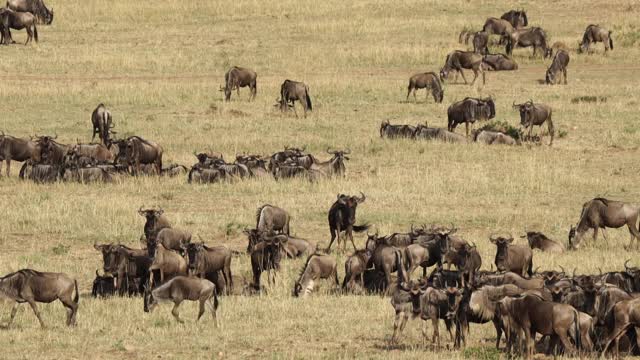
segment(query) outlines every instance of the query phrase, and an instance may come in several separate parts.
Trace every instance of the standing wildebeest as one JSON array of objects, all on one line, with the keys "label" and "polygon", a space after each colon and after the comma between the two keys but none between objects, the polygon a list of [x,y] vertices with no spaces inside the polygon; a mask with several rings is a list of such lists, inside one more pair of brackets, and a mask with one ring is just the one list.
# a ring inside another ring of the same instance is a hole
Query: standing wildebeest
[{"label": "standing wildebeest", "polygon": [[238,97],[240,95],[239,91],[240,87],[249,87],[251,92],[250,96],[250,100],[254,100],[257,92],[257,73],[251,69],[234,66],[225,73],[225,86],[220,88],[220,91],[224,91],[225,95],[225,101],[230,101],[232,90],[236,89]]},{"label": "standing wildebeest", "polygon": [[105,298],[116,294],[115,283],[115,279],[112,275],[108,276],[100,276],[98,270],[96,270],[96,277],[94,280],[92,287],[92,294],[91,292],[92,297],[103,297]]},{"label": "standing wildebeest", "polygon": [[[623,300],[616,303],[608,312],[607,317],[612,318],[610,321],[614,323],[613,329],[609,331],[609,333],[606,339],[602,354],[606,353],[612,343],[618,343],[621,337],[626,334],[628,330],[639,327],[640,327],[640,298],[635,298],[633,299]],[[616,345],[616,358],[618,350]]]},{"label": "standing wildebeest", "polygon": [[584,233],[589,229],[593,229],[593,242],[597,240],[598,229],[603,229],[603,235],[605,228],[619,228],[627,224],[630,234],[630,241],[628,249],[632,248],[634,238],[640,241],[640,234],[638,222],[640,207],[619,201],[614,201],[601,198],[595,198],[583,204],[580,218],[577,227],[572,227],[569,236],[569,244],[573,249],[577,249],[580,245]]},{"label": "standing wildebeest", "polygon": [[17,12],[7,8],[2,8],[0,11],[0,24],[2,28],[2,34],[5,44],[9,44],[12,39],[10,29],[21,30],[25,28],[28,36],[25,45],[26,45],[33,39],[38,43],[38,34],[36,24],[36,17],[32,14],[28,12]]},{"label": "standing wildebeest", "polygon": [[[489,37],[489,33],[483,31],[479,31],[472,34],[474,39],[472,39],[473,49],[474,53],[479,54],[485,55],[489,53],[488,47]],[[466,39],[467,41],[470,36],[471,34]]]},{"label": "standing wildebeest", "polygon": [[49,25],[52,23],[54,15],[53,8],[49,9],[45,6],[43,0],[7,0],[6,7],[14,11],[19,12],[28,12],[36,16],[38,23],[44,23],[45,25]]},{"label": "standing wildebeest", "polygon": [[110,140],[109,135],[113,127],[112,120],[112,116],[109,110],[105,107],[103,103],[100,103],[97,107],[92,113],[91,118],[93,130],[92,138],[92,142],[97,134],[105,146],[109,146]]},{"label": "standing wildebeest", "polygon": [[[67,318],[66,322],[67,326],[75,326],[79,300],[79,294],[77,281],[62,273],[41,272],[29,269],[23,269],[18,271],[4,276],[0,278],[0,292],[7,298],[15,301],[7,327],[11,325],[18,309],[19,304],[27,302],[30,306],[44,329],[45,325],[37,308],[36,302],[49,303],[59,299],[67,309]],[[72,296],[75,288],[75,297]]]},{"label": "standing wildebeest", "polygon": [[145,217],[144,234],[147,241],[160,232],[163,228],[171,228],[171,225],[168,219],[163,215],[164,211],[162,208],[157,209],[143,209],[141,206],[138,211],[138,214]]},{"label": "standing wildebeest", "polygon": [[17,138],[9,135],[5,135],[4,132],[1,132],[0,139],[0,175],[1,171],[2,161],[6,161],[6,173],[8,177],[10,174],[10,162],[13,161],[23,162],[33,158],[35,153],[39,150],[36,142],[30,140]]},{"label": "standing wildebeest", "polygon": [[32,159],[37,163],[40,163],[52,165],[61,165],[64,163],[64,159],[70,148],[70,145],[61,144],[56,141],[57,135],[53,136],[37,136],[36,147],[36,151],[34,151]]},{"label": "standing wildebeest", "polygon": [[347,155],[351,154],[351,150],[347,148],[346,150],[330,150],[330,148],[327,148],[327,153],[333,155],[331,159],[321,162],[317,160],[311,165],[311,169],[319,171],[325,174],[330,177],[333,176],[345,176],[346,169],[344,161],[351,159]]},{"label": "standing wildebeest", "polygon": [[579,47],[577,52],[581,53],[589,50],[591,44],[598,42],[603,42],[605,49],[605,53],[609,50],[613,50],[613,41],[611,35],[613,31],[608,31],[598,25],[590,24],[586,29]]},{"label": "standing wildebeest", "polygon": [[[391,273],[395,272],[404,274],[403,255],[401,249],[397,247],[386,244],[386,238],[381,238],[375,235],[371,238],[375,241],[376,246],[372,255],[369,261],[369,265],[373,265],[377,272],[385,274],[386,286],[391,286]],[[406,276],[401,277],[406,279]]]},{"label": "standing wildebeest", "polygon": [[205,312],[205,304],[209,305],[214,321],[216,327],[218,326],[216,312],[219,304],[215,285],[209,280],[192,277],[179,276],[172,279],[166,283],[151,291],[146,290],[144,296],[144,312],[151,312],[157,305],[160,301],[173,302],[174,306],[171,313],[179,323],[183,323],[179,316],[178,308],[182,301],[186,300],[195,301],[199,301],[199,310],[197,322]]},{"label": "standing wildebeest", "polygon": [[414,135],[416,128],[410,125],[392,125],[387,121],[382,121],[380,128],[380,136],[390,138],[410,138],[414,137]]},{"label": "standing wildebeest", "polygon": [[534,104],[532,100],[527,101],[527,102],[520,104],[513,103],[513,108],[518,109],[520,114],[521,124],[525,129],[528,128],[528,134],[525,140],[530,140],[532,139],[531,135],[533,126],[542,126],[546,121],[548,128],[548,132],[550,136],[550,141],[549,146],[551,146],[554,140],[555,132],[552,117],[552,110],[550,106],[545,104],[537,103]]},{"label": "standing wildebeest", "polygon": [[338,194],[337,199],[332,205],[329,211],[328,216],[329,225],[330,227],[331,239],[326,251],[329,252],[334,241],[337,237],[338,248],[342,239],[343,243],[343,251],[346,250],[346,239],[340,237],[341,232],[345,232],[345,236],[349,238],[355,250],[357,251],[353,238],[352,231],[361,232],[365,231],[369,228],[369,224],[359,225],[355,225],[356,217],[356,211],[358,204],[365,203],[366,197],[361,191],[361,197]]},{"label": "standing wildebeest", "polygon": [[518,64],[511,58],[503,54],[488,54],[484,56],[483,60],[488,66],[488,71],[503,71],[518,70]]},{"label": "standing wildebeest", "polygon": [[471,69],[474,73],[474,78],[470,85],[473,85],[478,77],[478,73],[481,73],[483,82],[485,85],[485,72],[486,64],[484,64],[482,55],[468,51],[455,50],[447,55],[445,63],[440,72],[440,76],[441,80],[447,79],[452,71],[456,71],[454,83],[457,83],[458,74],[461,74],[466,85],[468,83],[464,75],[463,69]]},{"label": "standing wildebeest", "polygon": [[275,284],[275,272],[279,271],[283,250],[282,236],[277,236],[273,237],[266,237],[252,247],[250,254],[253,277],[253,281],[252,285],[254,289],[260,291],[261,289],[260,280],[262,272],[267,271],[268,281],[270,283]]},{"label": "standing wildebeest", "polygon": [[159,176],[162,171],[162,162],[163,150],[161,146],[154,142],[149,141],[137,136],[132,136],[122,142],[119,142],[120,151],[115,161],[116,164],[118,160],[124,153],[124,159],[133,174],[140,174],[140,164],[155,164],[157,173]]},{"label": "standing wildebeest", "polygon": [[514,27],[508,20],[491,17],[486,20],[482,31],[487,33],[490,35],[494,34],[501,36],[501,40],[510,35],[514,31]]},{"label": "standing wildebeest", "polygon": [[514,48],[519,47],[533,47],[533,56],[536,56],[539,47],[542,51],[543,57],[546,58],[551,56],[552,49],[548,46],[546,33],[542,28],[536,27],[529,28],[514,30],[510,35],[506,47],[506,54],[511,55]]},{"label": "standing wildebeest", "polygon": [[315,281],[322,279],[329,279],[333,277],[335,280],[336,288],[339,284],[336,261],[332,256],[315,253],[309,256],[300,274],[299,279],[295,282],[294,287],[293,295],[297,297],[301,296],[303,299],[313,291]]},{"label": "standing wildebeest", "polygon": [[304,111],[304,117],[306,118],[307,110],[312,111],[312,103],[309,94],[309,90],[307,85],[301,82],[294,81],[286,79],[281,86],[280,99],[276,101],[281,111],[287,111],[289,107],[289,103],[291,103],[297,118],[297,113],[295,109],[295,101],[301,101]]},{"label": "standing wildebeest", "polygon": [[[154,246],[148,248],[149,252],[149,256],[153,258],[152,262],[148,269],[149,273],[149,286],[153,288],[154,280],[154,271],[160,271],[160,284],[164,283],[166,278],[171,278],[180,275],[187,275],[187,260],[176,251],[167,249],[161,244],[157,244]],[[188,266],[191,266],[190,261]]]},{"label": "standing wildebeest", "polygon": [[526,234],[521,236],[521,238],[527,238],[529,245],[531,249],[539,249],[544,252],[564,253],[564,247],[556,241],[550,239],[541,232],[535,232],[527,231]]},{"label": "standing wildebeest", "polygon": [[226,288],[229,295],[232,290],[233,286],[233,281],[231,271],[231,252],[226,246],[219,246],[211,248],[201,243],[190,243],[184,246],[184,249],[188,255],[189,271],[190,275],[196,275],[202,278],[206,277],[209,278],[211,274],[221,271],[227,286]]},{"label": "standing wildebeest", "polygon": [[564,50],[558,50],[555,55],[553,59],[552,63],[546,72],[545,79],[545,84],[556,84],[556,80],[559,80],[559,73],[561,72],[564,78],[564,84],[567,85],[567,67],[569,63],[570,59],[568,52]]},{"label": "standing wildebeest", "polygon": [[502,15],[500,19],[506,20],[515,28],[522,28],[528,26],[528,20],[527,15],[525,10],[510,10]]},{"label": "standing wildebeest", "polygon": [[357,277],[360,279],[360,284],[364,290],[365,284],[364,279],[364,275],[376,245],[375,243],[375,239],[369,235],[364,249],[355,251],[353,255],[349,256],[345,263],[345,275],[342,286],[343,290],[352,285]]},{"label": "standing wildebeest", "polygon": [[489,240],[498,247],[497,248],[495,259],[495,265],[499,271],[510,271],[524,277],[526,273],[530,276],[533,275],[532,262],[533,253],[529,247],[520,245],[511,245],[514,239],[510,236],[509,238],[500,237],[494,238],[492,235]]},{"label": "standing wildebeest", "polygon": [[488,120],[495,117],[495,103],[491,97],[483,99],[479,98],[472,98],[468,97],[453,104],[447,109],[448,121],[448,131],[453,132],[458,124],[465,123],[466,131],[466,136],[469,137],[469,123],[473,124],[477,120]]},{"label": "standing wildebeest", "polygon": [[443,96],[444,92],[442,86],[438,77],[434,72],[426,72],[422,73],[416,74],[410,77],[408,88],[407,101],[412,91],[413,91],[414,99],[417,103],[416,91],[419,89],[425,89],[427,97],[430,89],[432,95],[435,102],[440,103],[443,101]]},{"label": "standing wildebeest", "polygon": [[289,235],[290,233],[290,216],[285,209],[266,204],[260,207],[259,207],[256,213],[256,229],[260,232],[272,233],[277,232],[283,233]]},{"label": "standing wildebeest", "polygon": [[416,239],[415,243],[408,245],[404,250],[404,259],[407,261],[405,265],[407,280],[410,280],[413,272],[419,267],[423,267],[423,278],[426,277],[427,268],[434,265],[442,266],[443,257],[446,253],[449,247],[450,236],[457,230],[452,227],[449,229],[434,229],[429,231],[424,235],[419,235]]}]

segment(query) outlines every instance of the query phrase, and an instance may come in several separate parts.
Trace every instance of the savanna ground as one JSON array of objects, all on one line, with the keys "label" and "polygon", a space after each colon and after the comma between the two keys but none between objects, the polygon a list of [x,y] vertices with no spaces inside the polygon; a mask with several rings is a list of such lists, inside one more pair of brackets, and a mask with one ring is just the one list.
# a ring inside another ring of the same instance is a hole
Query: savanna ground
[{"label": "savanna ground", "polygon": [[[430,357],[447,358],[493,356],[493,325],[473,326],[469,348],[463,352],[437,352],[421,346],[418,322],[409,322],[400,347],[389,346],[394,314],[387,297],[332,295],[327,284],[307,300],[291,298],[291,288],[304,260],[285,261],[278,283],[263,297],[226,297],[221,300],[221,328],[215,329],[209,315],[196,325],[196,305],[182,304],[183,325],[175,324],[167,305],[145,315],[140,297],[93,300],[88,296],[95,270],[101,266],[101,258],[91,245],[95,242],[120,242],[137,247],[144,220],[135,211],[142,205],[161,205],[175,226],[189,230],[208,242],[243,250],[247,244],[241,230],[254,224],[254,209],[267,202],[290,210],[294,234],[326,245],[329,238],[326,213],[337,193],[365,192],[368,200],[358,208],[359,222],[370,221],[381,234],[407,230],[411,223],[455,223],[464,238],[477,244],[487,269],[496,249],[487,240],[492,231],[520,235],[525,228],[537,229],[565,243],[569,226],[577,221],[582,203],[597,195],[633,202],[640,197],[638,185],[640,128],[637,123],[639,81],[640,4],[629,0],[595,1],[318,1],[126,1],[71,0],[47,3],[57,11],[53,26],[39,26],[40,43],[32,46],[14,45],[0,48],[0,94],[3,105],[0,129],[18,136],[57,133],[61,142],[90,141],[90,112],[101,101],[112,110],[119,136],[137,134],[161,143],[165,150],[165,163],[193,164],[192,151],[210,148],[232,158],[238,152],[270,154],[287,145],[304,146],[322,159],[327,146],[352,149],[346,178],[311,184],[300,181],[246,181],[230,184],[188,185],[185,178],[126,178],[113,185],[35,184],[19,181],[15,162],[11,178],[0,179],[0,192],[4,208],[0,223],[0,274],[24,268],[65,272],[79,279],[82,294],[77,328],[65,329],[63,307],[58,303],[40,306],[49,328],[42,331],[30,309],[22,307],[11,330],[0,330],[1,358],[247,358]],[[486,86],[446,85],[444,103],[405,101],[408,77],[418,71],[438,71],[448,51],[464,48],[456,39],[462,27],[479,29],[486,18],[520,6],[527,9],[531,25],[544,27],[553,41],[563,41],[574,50],[587,24],[598,23],[612,30],[616,49],[604,57],[601,43],[593,55],[571,54],[568,86],[540,85],[550,60],[532,59],[529,50],[515,50],[520,71],[487,74]],[[447,105],[466,96],[489,96],[497,100],[497,119],[516,125],[519,117],[510,104],[530,99],[551,104],[559,137],[553,146],[494,147],[380,139],[378,129],[381,121],[445,127]],[[620,269],[627,257],[639,261],[638,253],[622,249],[628,238],[627,230],[611,230],[608,239],[562,255],[534,254],[534,266],[576,268],[581,272]],[[308,83],[315,108],[307,119],[275,113],[273,106],[281,82],[288,77]],[[226,69],[232,65],[248,66],[258,72],[258,100],[249,103],[247,90],[227,104],[218,89]],[[250,261],[245,256],[233,258],[232,273],[250,277]],[[605,103],[571,103],[573,98],[588,95],[607,98]],[[8,319],[10,304],[1,306],[3,323]],[[15,40],[24,41],[25,33],[13,31]],[[357,245],[364,246],[364,235],[357,235]],[[341,265],[347,254],[336,253]]]}]

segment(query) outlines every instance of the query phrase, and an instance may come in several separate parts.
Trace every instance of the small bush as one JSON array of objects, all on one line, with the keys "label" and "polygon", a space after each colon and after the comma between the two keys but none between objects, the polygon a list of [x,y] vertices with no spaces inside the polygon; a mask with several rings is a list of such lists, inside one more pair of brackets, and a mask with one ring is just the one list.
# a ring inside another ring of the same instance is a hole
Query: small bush
[{"label": "small bush", "polygon": [[511,137],[516,140],[522,139],[522,134],[520,129],[512,126],[505,121],[495,121],[489,123],[477,130],[482,131],[484,130],[489,131],[500,132],[505,134]]},{"label": "small bush", "polygon": [[59,244],[52,248],[52,252],[56,255],[64,255],[68,253],[69,252],[70,246],[68,246],[63,244]]}]

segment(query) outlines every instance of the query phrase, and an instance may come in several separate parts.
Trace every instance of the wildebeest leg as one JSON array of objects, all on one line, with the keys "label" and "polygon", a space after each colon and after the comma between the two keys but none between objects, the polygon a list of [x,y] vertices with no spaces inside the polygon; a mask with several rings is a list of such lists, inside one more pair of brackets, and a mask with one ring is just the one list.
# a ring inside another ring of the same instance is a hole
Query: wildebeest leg
[{"label": "wildebeest leg", "polygon": [[[462,69],[459,69],[458,71],[462,77],[464,81],[465,85],[468,84],[468,83],[465,76],[464,77],[464,73]],[[456,83],[457,81],[457,75],[456,77]]]},{"label": "wildebeest leg", "polygon": [[26,39],[25,45],[27,45],[31,40],[33,36],[33,33],[30,26],[26,26],[25,28],[28,36],[27,37],[27,41]]},{"label": "wildebeest leg", "polygon": [[396,312],[396,315],[394,321],[394,329],[391,341],[393,343],[397,343],[398,339],[402,332],[405,324],[408,319],[408,314],[403,313],[405,312],[399,311],[401,312]]},{"label": "wildebeest leg", "polygon": [[330,230],[331,234],[331,238],[330,243],[326,249],[326,252],[329,253],[332,245],[337,235],[338,239],[337,246],[339,246],[339,227],[337,230],[332,228]]},{"label": "wildebeest leg", "polygon": [[564,68],[563,68],[564,84],[567,85],[567,71],[566,67]]},{"label": "wildebeest leg", "polygon": [[294,113],[295,115],[297,119],[298,117],[295,105],[295,101],[293,99],[292,102],[292,107],[294,111]]},{"label": "wildebeest leg", "polygon": [[421,328],[422,338],[422,342],[423,346],[426,346],[427,338],[428,338],[427,329],[427,324],[428,324],[427,320],[423,319],[421,319],[422,323]]},{"label": "wildebeest leg", "polygon": [[214,296],[210,297],[208,302],[207,303],[209,307],[212,314],[212,316],[214,320],[214,326],[217,327],[218,327],[217,312],[215,305],[215,295],[216,297],[215,293]]},{"label": "wildebeest leg", "polygon": [[[357,249],[354,242],[353,237],[352,231],[350,229],[349,234],[349,238],[351,242],[355,252],[356,250],[357,252]],[[345,240],[343,248],[346,247],[346,242]],[[346,249],[345,250],[346,252]]]},{"label": "wildebeest leg", "polygon": [[478,75],[478,70],[476,68],[472,68],[473,74],[474,72],[474,77],[471,83],[471,85],[475,85],[474,84],[477,79]]},{"label": "wildebeest leg", "polygon": [[10,175],[10,160],[8,159],[4,160],[6,161],[6,176],[9,177]]},{"label": "wildebeest leg", "polygon": [[42,328],[44,328],[46,327],[42,319],[39,311],[37,308],[35,301],[32,299],[27,299],[27,301],[31,307],[39,321]]},{"label": "wildebeest leg", "polygon": [[[465,121],[466,135],[467,139],[469,136],[469,122],[467,121]],[[475,79],[474,80],[475,82]]]},{"label": "wildebeest leg", "polygon": [[[412,89],[410,84],[408,87],[408,91],[406,99],[407,102],[409,98],[410,94],[411,96]],[[414,94],[414,99],[416,99],[415,95],[415,91]]]},{"label": "wildebeest leg", "polygon": [[175,319],[180,323],[184,323],[184,322],[179,316],[178,308],[181,302],[180,300],[175,300],[174,302],[174,306],[171,312]]},{"label": "wildebeest leg", "polygon": [[500,323],[494,318],[493,320],[493,324],[495,328],[496,332],[496,349],[499,349],[500,342],[502,335],[502,327]]},{"label": "wildebeest leg", "polygon": [[7,328],[10,327],[14,319],[18,309],[20,303],[16,302],[13,306],[11,312],[10,318],[8,323],[6,326]]},{"label": "wildebeest leg", "polygon": [[198,316],[196,321],[199,321],[202,315],[204,314],[205,310],[205,304],[207,300],[206,298],[201,298],[199,302],[199,311]]},{"label": "wildebeest leg", "polygon": [[439,328],[439,320],[437,316],[433,316],[432,319],[433,330],[433,334],[432,343],[436,343],[436,349],[440,349]]}]

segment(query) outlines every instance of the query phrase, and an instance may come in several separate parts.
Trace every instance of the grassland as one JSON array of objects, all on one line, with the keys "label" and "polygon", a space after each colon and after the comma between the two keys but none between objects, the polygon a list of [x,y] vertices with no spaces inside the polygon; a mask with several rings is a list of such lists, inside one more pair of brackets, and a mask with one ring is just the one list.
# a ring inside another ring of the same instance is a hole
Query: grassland
[{"label": "grassland", "polygon": [[[136,246],[144,221],[135,211],[142,205],[161,205],[174,225],[191,231],[210,243],[223,243],[240,251],[247,244],[240,229],[252,225],[255,208],[268,202],[290,210],[294,234],[326,244],[329,238],[326,213],[337,193],[365,192],[368,200],[359,209],[359,219],[375,224],[380,233],[403,231],[412,223],[455,223],[465,239],[476,242],[488,269],[496,249],[486,240],[491,232],[521,234],[524,228],[536,229],[564,242],[569,227],[576,222],[582,203],[597,195],[638,202],[640,128],[637,124],[640,29],[635,20],[640,14],[640,5],[633,1],[395,1],[326,1],[310,3],[295,1],[126,1],[70,0],[52,3],[57,15],[52,26],[39,26],[40,44],[0,47],[0,97],[3,101],[0,129],[19,136],[57,133],[62,142],[89,141],[91,110],[102,101],[112,110],[119,135],[137,134],[163,144],[166,162],[193,164],[192,150],[210,148],[232,157],[238,152],[269,154],[289,144],[302,146],[319,155],[328,147],[349,147],[353,151],[346,178],[317,183],[258,181],[200,186],[186,184],[186,179],[129,179],[106,186],[68,184],[38,185],[21,182],[14,176],[0,179],[0,196],[4,209],[0,218],[0,274],[26,267],[69,273],[80,281],[82,296],[77,329],[63,328],[64,313],[60,304],[40,306],[49,329],[41,330],[29,308],[22,308],[12,329],[0,331],[1,358],[355,358],[471,358],[492,347],[493,326],[473,326],[468,352],[437,352],[421,346],[417,322],[409,323],[401,347],[389,347],[393,313],[387,298],[330,295],[328,285],[321,285],[320,294],[303,301],[289,296],[302,261],[287,261],[276,286],[264,297],[234,297],[221,299],[221,328],[215,330],[209,317],[195,325],[196,306],[182,305],[186,325],[176,325],[164,306],[151,315],[143,313],[141,298],[94,300],[88,296],[95,269],[101,266],[101,257],[92,247],[93,242],[119,242]],[[569,85],[551,87],[540,84],[549,61],[530,58],[530,50],[516,50],[519,72],[489,73],[486,86],[446,85],[443,104],[405,102],[407,80],[414,72],[439,70],[448,51],[461,48],[456,36],[463,27],[480,28],[486,18],[516,7],[526,7],[531,24],[545,27],[553,42],[562,41],[574,49],[588,23],[598,23],[614,31],[615,50],[603,56],[601,43],[593,55],[570,54]],[[462,97],[491,94],[497,101],[497,119],[516,125],[518,118],[510,103],[532,99],[552,105],[557,130],[567,134],[552,146],[495,147],[381,140],[377,132],[381,121],[446,126],[446,106]],[[638,253],[622,249],[628,240],[627,230],[612,230],[608,239],[564,255],[534,254],[534,266],[576,268],[580,272],[619,269],[627,258],[638,260]],[[272,109],[281,82],[287,78],[309,83],[315,111],[306,119],[280,114]],[[225,70],[232,65],[248,66],[258,71],[258,99],[248,103],[248,91],[226,104],[218,90]],[[247,257],[235,257],[232,272],[249,277],[250,265]],[[571,103],[572,98],[589,95],[607,98],[605,103]],[[7,302],[0,309],[6,322],[10,307]],[[25,33],[14,32],[15,40],[25,40]],[[347,254],[337,253],[340,263]]]}]

